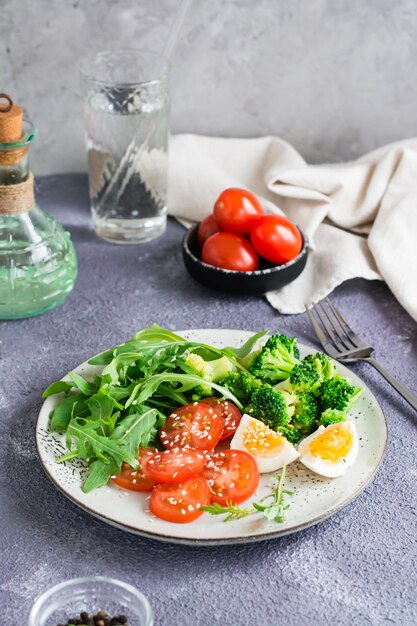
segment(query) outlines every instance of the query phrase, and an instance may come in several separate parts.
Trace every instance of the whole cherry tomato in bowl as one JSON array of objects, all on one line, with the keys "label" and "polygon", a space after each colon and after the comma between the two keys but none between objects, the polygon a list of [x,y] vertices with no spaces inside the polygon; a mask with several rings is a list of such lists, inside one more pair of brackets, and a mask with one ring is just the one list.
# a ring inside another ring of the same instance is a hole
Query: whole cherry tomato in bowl
[{"label": "whole cherry tomato in bowl", "polygon": [[285,217],[273,214],[275,215],[265,215],[259,219],[252,229],[250,234],[250,238],[254,248],[259,255],[272,263],[280,265],[288,262],[294,259],[301,251],[303,244],[302,236],[296,225]]},{"label": "whole cherry tomato in bowl", "polygon": [[198,241],[201,248],[203,247],[204,243],[209,237],[217,232],[219,232],[220,228],[212,214],[210,214],[199,224],[198,229]]},{"label": "whole cherry tomato in bowl", "polygon": [[256,196],[247,190],[236,188],[230,188],[223,191],[215,203],[213,212],[214,218],[220,230],[242,235],[249,234],[252,228],[264,213],[263,209]]},{"label": "whole cherry tomato in bowl", "polygon": [[259,263],[258,256],[250,242],[242,236],[228,232],[217,232],[206,240],[203,246],[201,257],[203,262],[219,268],[241,272],[246,272],[258,270]]}]

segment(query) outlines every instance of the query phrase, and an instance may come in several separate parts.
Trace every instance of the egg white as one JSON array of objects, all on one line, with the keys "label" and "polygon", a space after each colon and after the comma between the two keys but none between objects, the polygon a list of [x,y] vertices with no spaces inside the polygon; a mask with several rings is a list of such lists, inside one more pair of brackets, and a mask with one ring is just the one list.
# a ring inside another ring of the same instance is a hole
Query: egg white
[{"label": "egg white", "polygon": [[359,443],[355,424],[353,421],[343,422],[348,426],[352,433],[353,437],[352,445],[348,453],[336,461],[325,459],[311,453],[310,448],[311,442],[332,426],[325,427],[321,426],[313,433],[301,441],[298,445],[298,451],[300,454],[300,462],[304,464],[307,468],[320,475],[331,478],[342,476],[346,472],[349,467],[353,465],[357,458],[359,449]]},{"label": "egg white", "polygon": [[[270,456],[264,456],[260,449],[259,454],[255,454],[252,447],[249,451],[244,442],[245,432],[250,427],[253,422],[259,424],[259,421],[247,414],[244,414],[238,427],[231,441],[230,448],[235,449],[242,450],[250,454],[255,458],[260,473],[267,473],[275,471],[291,463],[299,457],[299,453],[291,443],[284,438],[283,446],[279,450],[276,455]],[[277,434],[262,423],[267,430],[276,435]],[[265,454],[268,454],[268,449],[265,447]]]}]

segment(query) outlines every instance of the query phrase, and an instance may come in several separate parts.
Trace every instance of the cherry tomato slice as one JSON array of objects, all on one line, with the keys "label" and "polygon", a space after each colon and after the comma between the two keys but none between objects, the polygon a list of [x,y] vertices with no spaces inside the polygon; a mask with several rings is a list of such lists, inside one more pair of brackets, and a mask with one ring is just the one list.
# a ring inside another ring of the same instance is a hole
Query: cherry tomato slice
[{"label": "cherry tomato slice", "polygon": [[216,267],[241,272],[257,270],[259,265],[258,255],[249,241],[242,236],[227,232],[218,232],[207,239],[203,245],[201,258],[203,262]]},{"label": "cherry tomato slice", "polygon": [[272,263],[279,264],[284,264],[295,258],[300,253],[302,246],[302,238],[297,226],[285,217],[278,215],[266,215],[261,218],[253,228],[250,235],[252,243],[258,254]]},{"label": "cherry tomato slice", "polygon": [[250,192],[246,190],[237,188],[230,188],[225,190],[221,193],[214,206],[214,217],[221,230],[243,235],[248,234],[253,226],[264,213],[261,205],[255,196]]},{"label": "cherry tomato slice", "polygon": [[213,215],[210,214],[201,222],[199,226],[197,235],[199,244],[201,249],[206,239],[220,230],[218,225]]},{"label": "cherry tomato slice", "polygon": [[212,450],[217,444],[223,432],[223,421],[219,414],[212,407],[201,402],[189,404],[179,408],[167,418],[165,424],[160,431],[160,439],[165,448],[182,448],[187,447],[202,450]]},{"label": "cherry tomato slice", "polygon": [[209,504],[210,500],[210,491],[206,479],[199,475],[177,484],[157,484],[152,491],[150,502],[150,510],[156,517],[170,522],[179,523],[185,523],[193,521],[202,515],[200,508]]},{"label": "cherry tomato slice", "polygon": [[215,397],[208,398],[204,398],[203,402],[216,409],[223,421],[223,432],[220,438],[221,441],[231,438],[238,426],[242,417],[242,414],[236,406],[227,400],[222,401]]},{"label": "cherry tomato slice", "polygon": [[256,490],[258,486],[260,477],[257,465],[255,459],[249,454],[240,450],[227,450],[219,452],[213,453],[201,475],[206,478],[210,488],[211,496],[211,501],[218,503],[224,506],[229,503],[234,504],[238,504],[248,499]]},{"label": "cherry tomato slice", "polygon": [[148,461],[154,456],[155,450],[147,448],[140,450],[139,457],[140,469],[135,469],[123,462],[120,474],[116,476],[112,479],[114,483],[121,487],[132,491],[143,492],[150,492],[154,486],[156,484],[148,472]]},{"label": "cherry tomato slice", "polygon": [[162,452],[158,452],[147,462],[147,472],[157,483],[176,483],[181,482],[200,473],[204,467],[207,461],[207,455],[203,452],[196,450],[179,448],[177,449],[169,449]]}]

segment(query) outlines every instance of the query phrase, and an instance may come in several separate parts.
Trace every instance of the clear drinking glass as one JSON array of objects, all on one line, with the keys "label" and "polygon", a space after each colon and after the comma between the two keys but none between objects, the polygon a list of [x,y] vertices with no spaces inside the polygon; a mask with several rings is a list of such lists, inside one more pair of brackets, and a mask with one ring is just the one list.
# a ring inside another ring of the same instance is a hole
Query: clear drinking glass
[{"label": "clear drinking glass", "polygon": [[91,614],[96,614],[99,610],[104,610],[111,616],[117,616],[123,613],[128,619],[127,626],[153,626],[152,610],[146,597],[134,587],[119,580],[99,576],[70,579],[53,587],[36,600],[30,612],[28,626],[56,626],[60,624],[66,624],[70,618],[79,618],[82,611],[86,611]]},{"label": "clear drinking glass", "polygon": [[129,244],[147,242],[162,234],[166,228],[169,115],[168,70],[160,68],[160,56],[153,53],[137,50],[118,50],[101,52],[81,62],[81,79],[84,103],[85,132],[88,157],[90,194],[94,228],[99,236],[111,242]]}]

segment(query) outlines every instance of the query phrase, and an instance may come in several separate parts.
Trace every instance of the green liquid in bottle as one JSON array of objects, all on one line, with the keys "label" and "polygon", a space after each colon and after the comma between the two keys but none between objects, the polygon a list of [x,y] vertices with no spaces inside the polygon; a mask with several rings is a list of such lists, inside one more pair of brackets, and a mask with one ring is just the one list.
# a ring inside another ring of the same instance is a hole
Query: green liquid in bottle
[{"label": "green liquid in bottle", "polygon": [[[48,311],[62,302],[72,290],[77,274],[77,259],[69,236],[55,220],[36,207],[28,213],[17,216],[0,216],[0,319],[15,319],[33,316]],[[38,228],[41,221],[43,228]],[[46,224],[49,228],[45,229]]]}]

